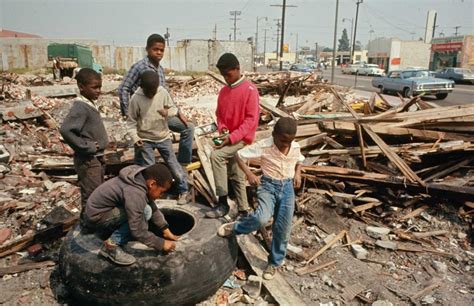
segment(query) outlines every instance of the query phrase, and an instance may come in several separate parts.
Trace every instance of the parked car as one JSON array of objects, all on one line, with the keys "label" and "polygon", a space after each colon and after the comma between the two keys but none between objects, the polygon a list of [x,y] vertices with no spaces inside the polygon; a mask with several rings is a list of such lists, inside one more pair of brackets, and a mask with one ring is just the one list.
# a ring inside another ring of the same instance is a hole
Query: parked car
[{"label": "parked car", "polygon": [[357,70],[358,74],[363,75],[367,75],[381,76],[385,75],[385,71],[383,69],[379,68],[379,66],[375,64],[365,64],[362,66]]},{"label": "parked car", "polygon": [[372,86],[380,89],[380,93],[395,92],[401,92],[404,97],[408,97],[421,94],[434,95],[439,99],[445,99],[454,87],[454,82],[450,80],[435,78],[430,75],[428,70],[404,70],[400,71],[391,71],[386,77],[374,78],[372,80]]},{"label": "parked car", "polygon": [[456,68],[450,67],[452,68],[446,68],[440,71],[435,73],[435,76],[439,78],[448,79],[455,81],[457,83],[467,83],[474,84],[474,76],[473,72],[469,69],[463,68]]},{"label": "parked car", "polygon": [[356,74],[359,68],[363,67],[362,66],[361,64],[350,64],[342,68],[342,70],[341,70],[343,74]]},{"label": "parked car", "polygon": [[308,65],[300,64],[292,64],[289,70],[292,71],[302,72],[309,73],[313,72],[313,70],[312,68],[307,66]]},{"label": "parked car", "polygon": [[[288,71],[290,68],[290,63],[285,61],[284,61],[282,65],[282,71]],[[272,65],[271,67],[273,71],[279,71],[280,69],[280,64],[281,63],[277,62],[273,64]]]}]

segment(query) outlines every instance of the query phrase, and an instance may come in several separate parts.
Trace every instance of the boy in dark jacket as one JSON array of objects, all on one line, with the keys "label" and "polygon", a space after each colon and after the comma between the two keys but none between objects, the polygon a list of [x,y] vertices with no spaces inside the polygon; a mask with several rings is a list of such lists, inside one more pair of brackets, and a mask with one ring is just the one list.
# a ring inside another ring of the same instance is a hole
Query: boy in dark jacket
[{"label": "boy in dark jacket", "polygon": [[88,198],[95,188],[104,182],[104,175],[105,167],[103,158],[105,149],[108,143],[108,136],[96,103],[101,91],[102,82],[100,74],[89,68],[83,68],[77,75],[77,84],[79,88],[80,94],[74,101],[72,106],[61,127],[60,132],[65,141],[74,151],[74,166],[76,171],[81,192],[81,207],[82,205],[81,217]]},{"label": "boy in dark jacket", "polygon": [[[97,188],[89,198],[85,211],[86,228],[98,233],[112,233],[99,251],[100,255],[109,259],[119,265],[131,265],[136,261],[133,256],[123,251],[120,246],[125,244],[132,239],[136,240],[154,249],[169,252],[175,249],[175,242],[179,237],[174,235],[170,230],[164,216],[153,202],[171,187],[173,181],[173,177],[169,169],[163,164],[156,164],[145,168],[135,165],[127,167],[121,170],[119,176],[109,180]],[[150,219],[162,232],[164,239],[157,236],[152,232],[148,230],[148,223]]]}]

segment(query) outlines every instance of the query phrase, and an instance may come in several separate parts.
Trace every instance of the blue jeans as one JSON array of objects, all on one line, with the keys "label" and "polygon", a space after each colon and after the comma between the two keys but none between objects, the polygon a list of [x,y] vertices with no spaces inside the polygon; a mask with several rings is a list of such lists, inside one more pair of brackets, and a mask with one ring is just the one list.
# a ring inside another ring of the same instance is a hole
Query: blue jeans
[{"label": "blue jeans", "polygon": [[143,146],[139,147],[135,145],[135,156],[134,160],[135,164],[142,166],[147,166],[154,165],[156,162],[154,153],[154,149],[157,149],[170,169],[173,175],[177,182],[177,190],[179,194],[183,193],[188,191],[187,178],[185,173],[183,169],[179,163],[173,151],[172,147],[172,143],[170,139],[168,139],[162,142],[157,142],[143,141]]},{"label": "blue jeans", "polygon": [[[114,225],[119,227],[111,234],[109,239],[113,242],[118,245],[123,245],[132,239],[131,233],[127,219],[124,209],[120,208],[121,211],[118,219],[114,220],[114,224],[109,225],[112,226]],[[150,220],[152,216],[152,210],[150,206],[146,204],[143,215],[146,221]]]},{"label": "blue jeans", "polygon": [[268,260],[269,264],[275,266],[280,266],[285,257],[291,231],[292,218],[294,210],[295,198],[292,179],[278,180],[263,176],[261,179],[261,184],[258,188],[257,192],[258,202],[258,207],[254,213],[238,222],[234,226],[233,230],[235,234],[247,234],[257,230],[265,225],[273,215],[273,222],[272,229],[273,235],[271,249]]},{"label": "blue jeans", "polygon": [[168,117],[168,126],[171,131],[178,133],[180,133],[180,138],[178,154],[177,158],[180,164],[186,165],[192,162],[192,149],[194,133],[194,126],[192,123],[188,122],[186,127],[184,124],[180,119],[180,118],[176,116]]}]

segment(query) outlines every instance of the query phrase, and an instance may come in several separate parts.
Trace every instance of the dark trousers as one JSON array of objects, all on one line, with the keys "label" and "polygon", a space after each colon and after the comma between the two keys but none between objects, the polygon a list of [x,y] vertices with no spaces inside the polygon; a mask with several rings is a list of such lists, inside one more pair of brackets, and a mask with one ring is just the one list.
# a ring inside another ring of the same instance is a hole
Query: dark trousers
[{"label": "dark trousers", "polygon": [[74,156],[74,165],[76,172],[78,176],[78,184],[80,188],[81,194],[81,217],[85,208],[88,198],[97,187],[104,182],[105,168],[105,162],[103,157],[87,156],[88,157],[78,156]]}]

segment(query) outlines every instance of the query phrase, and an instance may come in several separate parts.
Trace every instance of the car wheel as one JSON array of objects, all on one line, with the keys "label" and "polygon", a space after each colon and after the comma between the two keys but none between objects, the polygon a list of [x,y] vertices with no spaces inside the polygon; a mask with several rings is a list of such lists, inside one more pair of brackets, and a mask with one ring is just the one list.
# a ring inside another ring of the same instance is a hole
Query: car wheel
[{"label": "car wheel", "polygon": [[445,99],[448,95],[448,93],[438,93],[440,94],[436,94],[436,98],[440,100],[441,100]]},{"label": "car wheel", "polygon": [[412,96],[412,92],[410,88],[407,87],[403,89],[403,96],[407,98],[411,97]]},{"label": "car wheel", "polygon": [[222,238],[217,235],[217,230],[222,223],[217,219],[208,219],[203,216],[210,208],[195,203],[178,207],[174,204],[164,204],[159,206],[168,222],[172,232],[181,236],[174,252],[167,254],[153,250],[134,249],[130,243],[122,248],[137,259],[131,266],[118,266],[98,255],[98,251],[102,244],[102,239],[93,234],[81,233],[79,226],[67,235],[61,247],[59,257],[59,271],[68,291],[78,304],[89,305],[193,305],[214,294],[231,274],[235,267],[238,253],[236,238]]},{"label": "car wheel", "polygon": [[380,85],[379,87],[381,95],[382,94],[386,94],[388,92],[384,89],[383,85]]}]

